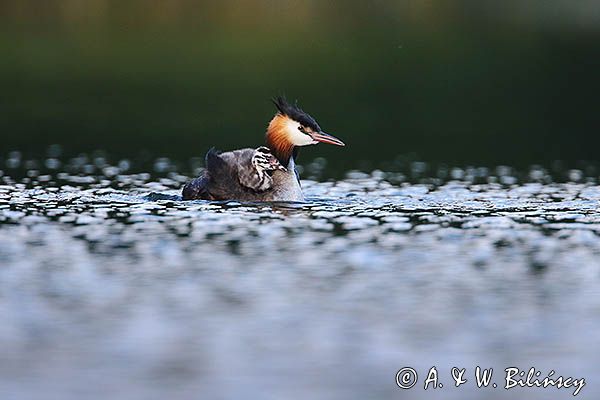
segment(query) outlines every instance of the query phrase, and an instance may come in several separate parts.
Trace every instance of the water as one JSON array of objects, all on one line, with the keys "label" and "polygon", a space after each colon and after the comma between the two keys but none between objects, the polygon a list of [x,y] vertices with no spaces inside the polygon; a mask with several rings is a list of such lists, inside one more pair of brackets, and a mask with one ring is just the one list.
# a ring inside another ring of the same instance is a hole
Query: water
[{"label": "water", "polygon": [[[181,398],[334,398],[572,398],[573,389],[476,389],[471,375],[475,366],[493,367],[500,386],[503,369],[512,366],[542,370],[542,378],[553,368],[560,375],[587,379],[579,397],[590,398],[600,395],[597,336],[600,329],[600,237],[600,188],[596,178],[582,170],[562,170],[559,174],[537,167],[520,173],[510,168],[433,168],[425,163],[411,163],[404,172],[350,172],[337,181],[303,180],[307,204],[242,204],[235,202],[180,201],[179,190],[188,177],[166,158],[153,161],[148,173],[136,171],[132,161],[87,157],[26,160],[17,152],[2,160],[0,199],[0,385],[4,398],[43,399],[87,398],[150,399]],[[405,392],[393,382],[397,370],[410,365],[419,372],[420,384]],[[444,389],[424,391],[421,387],[428,368],[437,366]],[[467,368],[469,383],[454,389],[449,372],[452,366]],[[319,177],[322,159],[304,168],[304,177]]]}]

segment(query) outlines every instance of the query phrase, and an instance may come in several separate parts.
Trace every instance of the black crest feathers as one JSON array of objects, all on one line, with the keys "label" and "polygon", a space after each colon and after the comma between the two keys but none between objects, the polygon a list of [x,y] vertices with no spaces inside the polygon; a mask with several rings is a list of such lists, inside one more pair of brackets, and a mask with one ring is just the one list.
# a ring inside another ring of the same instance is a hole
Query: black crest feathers
[{"label": "black crest feathers", "polygon": [[314,131],[318,132],[322,130],[315,120],[307,113],[300,109],[297,103],[291,104],[282,96],[277,96],[272,99],[272,101],[277,108],[280,113],[287,116],[293,120],[299,123],[304,126],[309,127]]}]

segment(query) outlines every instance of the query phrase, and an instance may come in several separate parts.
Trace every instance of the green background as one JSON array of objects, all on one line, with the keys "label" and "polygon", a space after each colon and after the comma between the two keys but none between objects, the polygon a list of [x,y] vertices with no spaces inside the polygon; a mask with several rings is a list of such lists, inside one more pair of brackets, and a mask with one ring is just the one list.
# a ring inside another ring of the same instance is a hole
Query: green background
[{"label": "green background", "polygon": [[2,154],[15,149],[34,156],[56,142],[69,153],[103,150],[118,157],[133,157],[141,151],[182,160],[203,155],[211,145],[224,149],[259,145],[266,126],[274,111],[269,98],[280,93],[297,100],[325,129],[348,143],[345,150],[324,145],[302,151],[306,160],[322,155],[339,168],[381,165],[400,156],[449,164],[526,165],[561,160],[568,162],[597,159],[600,121],[598,95],[600,87],[600,3],[592,1],[315,1],[225,1],[221,2],[72,0],[44,1],[0,1],[0,129]]}]

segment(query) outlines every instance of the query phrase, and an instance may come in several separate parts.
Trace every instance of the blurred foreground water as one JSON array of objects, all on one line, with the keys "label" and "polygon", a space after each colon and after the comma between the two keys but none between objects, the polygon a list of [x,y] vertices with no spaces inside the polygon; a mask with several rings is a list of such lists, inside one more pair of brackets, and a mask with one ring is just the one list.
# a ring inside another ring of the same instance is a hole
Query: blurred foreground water
[{"label": "blurred foreground water", "polygon": [[[600,395],[597,336],[600,329],[600,188],[595,168],[550,172],[540,167],[521,172],[509,168],[435,168],[424,163],[411,163],[405,171],[349,172],[338,181],[318,181],[322,159],[305,166],[302,184],[310,201],[302,204],[250,204],[179,201],[179,189],[189,177],[167,159],[156,159],[148,172],[137,172],[127,159],[110,164],[105,157],[23,159],[17,152],[2,159],[0,180],[0,390],[6,399],[94,399],[251,398],[274,399],[318,398],[341,399],[390,398],[572,398],[573,389],[475,389],[472,369],[494,367],[496,382],[501,386],[504,367],[531,368],[587,380],[579,397],[590,398]],[[421,383],[405,392],[395,386],[395,372],[406,365],[418,369]],[[426,370],[436,365],[444,389],[422,391]],[[455,389],[449,375],[451,366],[468,368],[469,383]]]}]

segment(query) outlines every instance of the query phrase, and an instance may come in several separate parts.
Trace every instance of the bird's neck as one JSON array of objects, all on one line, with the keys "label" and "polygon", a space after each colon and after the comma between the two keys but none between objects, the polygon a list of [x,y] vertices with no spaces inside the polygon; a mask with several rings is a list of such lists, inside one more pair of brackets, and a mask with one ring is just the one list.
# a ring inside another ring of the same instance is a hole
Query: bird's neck
[{"label": "bird's neck", "polygon": [[267,129],[266,138],[266,143],[272,153],[278,160],[280,164],[287,167],[290,164],[290,160],[294,160],[297,156],[298,152],[298,147],[293,144],[289,141],[287,133],[286,134],[287,124],[286,117],[278,113],[271,121]]}]

